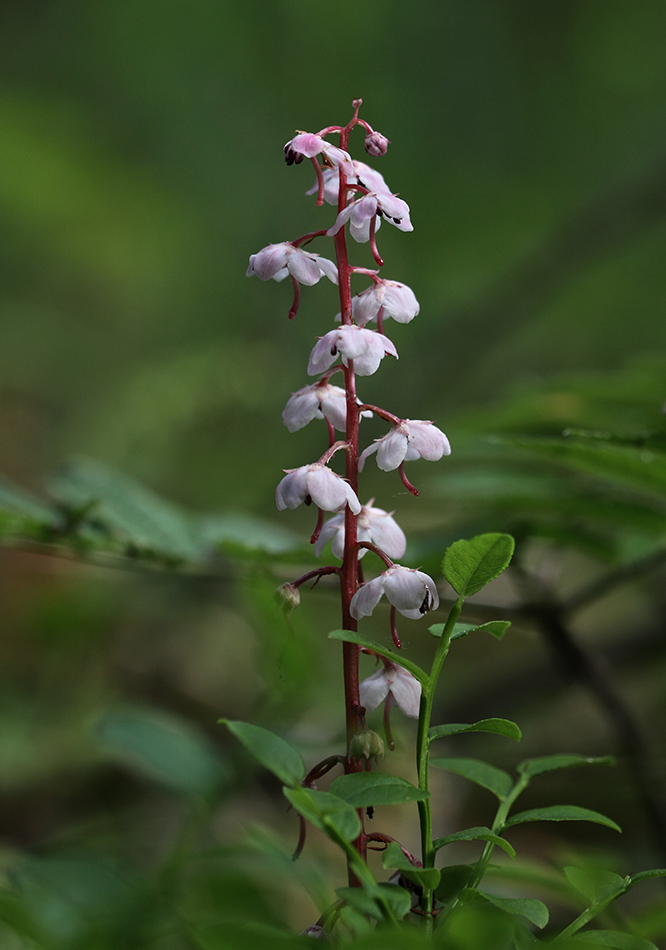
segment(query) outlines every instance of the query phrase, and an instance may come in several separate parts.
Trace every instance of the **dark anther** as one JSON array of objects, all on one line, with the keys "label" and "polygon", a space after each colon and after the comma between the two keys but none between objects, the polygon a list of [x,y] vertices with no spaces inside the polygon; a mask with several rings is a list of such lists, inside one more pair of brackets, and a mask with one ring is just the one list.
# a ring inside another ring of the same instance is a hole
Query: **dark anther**
[{"label": "dark anther", "polygon": [[420,614],[423,615],[429,611],[431,604],[431,595],[429,590],[426,590],[425,596],[423,601],[419,609]]},{"label": "dark anther", "polygon": [[302,162],[304,157],[302,153],[298,153],[290,147],[288,142],[284,147],[286,165],[299,164]]},{"label": "dark anther", "polygon": [[383,217],[383,211],[379,208],[378,207],[376,213],[379,217]]},{"label": "dark anther", "polygon": [[333,344],[330,351],[331,355],[335,357],[337,354],[337,348],[336,344]]},{"label": "dark anther", "polygon": [[[304,500],[304,503],[308,506],[312,504],[312,499],[310,495],[311,494],[307,494]],[[423,609],[421,612],[424,613]]]},{"label": "dark anther", "polygon": [[391,220],[397,225],[399,225],[402,219],[400,218],[395,218],[395,217]]},{"label": "dark anther", "polygon": [[368,806],[366,810],[366,814],[368,818],[369,819],[373,819],[374,815],[374,807],[372,806]]}]

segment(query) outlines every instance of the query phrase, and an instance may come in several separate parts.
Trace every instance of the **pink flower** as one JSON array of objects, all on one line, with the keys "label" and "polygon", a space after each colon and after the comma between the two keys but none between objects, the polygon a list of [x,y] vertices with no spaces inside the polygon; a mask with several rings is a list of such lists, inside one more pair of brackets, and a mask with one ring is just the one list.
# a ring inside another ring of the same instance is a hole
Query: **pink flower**
[{"label": "pink flower", "polygon": [[299,282],[308,286],[316,284],[324,275],[337,285],[338,279],[337,266],[331,261],[311,252],[306,252],[288,242],[269,245],[250,257],[246,276],[257,275],[262,281],[273,279],[280,282],[290,274]]},{"label": "pink flower", "polygon": [[403,615],[411,619],[419,619],[431,609],[436,609],[439,604],[438,592],[434,581],[425,573],[398,565],[393,565],[377,577],[362,586],[353,597],[350,606],[350,614],[358,620],[366,616],[370,616],[384,593],[389,602]]},{"label": "pink flower", "polygon": [[382,334],[355,326],[345,325],[337,329],[330,331],[317,341],[311,353],[308,365],[308,375],[316,375],[324,372],[332,366],[340,355],[345,366],[349,360],[353,360],[355,373],[360,376],[368,376],[375,373],[386,353],[393,355],[397,360],[398,355],[393,343]]},{"label": "pink flower", "polygon": [[301,132],[284,145],[285,159],[288,165],[301,163],[304,157],[313,158],[320,154],[323,154],[323,163],[329,167],[337,167],[342,166],[346,173],[352,174],[352,161],[350,155],[345,151],[333,145],[317,134]]},{"label": "pink flower", "polygon": [[[347,184],[358,184],[370,191],[379,194],[391,195],[392,194],[382,174],[361,161],[352,161],[353,174],[347,174]],[[324,195],[326,202],[337,207],[339,192],[339,174],[337,169],[323,169],[323,175],[325,184]],[[318,182],[317,182],[305,193],[309,195],[316,194],[318,190]],[[376,227],[379,228],[381,219],[377,219]]]},{"label": "pink flower", "polygon": [[365,326],[368,322],[376,319],[380,309],[384,307],[384,316],[391,317],[399,323],[409,323],[419,312],[420,306],[411,288],[399,282],[381,279],[375,282],[366,290],[352,298],[352,308],[354,321],[361,327]]},{"label": "pink flower", "polygon": [[330,236],[334,236],[349,220],[351,236],[358,242],[364,243],[370,240],[370,226],[375,215],[379,215],[403,231],[413,231],[413,226],[410,221],[409,208],[406,202],[394,195],[378,192],[370,192],[351,203],[339,213],[335,223],[326,233]]},{"label": "pink flower", "polygon": [[321,463],[314,463],[291,470],[285,470],[287,473],[276,488],[276,502],[278,510],[293,509],[304,503],[314,502],[317,507],[327,511],[336,512],[348,505],[354,514],[359,514],[361,505],[351,486],[341,477]]},{"label": "pink flower", "polygon": [[364,144],[366,152],[373,157],[379,157],[385,155],[390,141],[382,134],[376,131],[374,131],[366,135]]},{"label": "pink flower", "polygon": [[418,420],[404,420],[398,425],[393,426],[389,433],[364,450],[359,459],[359,472],[363,469],[366,458],[377,451],[377,463],[379,468],[384,471],[396,470],[403,462],[423,458],[427,460],[435,461],[451,453],[450,445],[445,434],[430,422]]},{"label": "pink flower", "polygon": [[421,684],[412,674],[402,667],[384,660],[384,668],[374,673],[360,684],[360,701],[368,713],[377,708],[381,702],[391,695],[399,709],[408,717],[418,719],[421,693]]},{"label": "pink flower", "polygon": [[[357,532],[357,540],[372,543],[382,550],[390,558],[399,558],[404,555],[406,547],[406,536],[389,512],[373,506],[371,502],[363,506],[358,517]],[[319,537],[315,545],[315,552],[319,557],[328,542],[332,540],[331,549],[334,556],[342,560],[344,555],[345,525],[344,513],[335,515],[324,523]],[[359,559],[367,553],[367,548],[360,548],[358,553]]]},{"label": "pink flower", "polygon": [[[305,387],[293,394],[282,413],[283,422],[292,433],[304,427],[315,418],[325,418],[338,430],[342,432],[346,431],[346,394],[344,389],[325,382],[319,382]],[[370,417],[374,414],[370,411],[365,411],[359,414],[363,417]],[[356,403],[360,405],[360,401],[357,397]]]}]

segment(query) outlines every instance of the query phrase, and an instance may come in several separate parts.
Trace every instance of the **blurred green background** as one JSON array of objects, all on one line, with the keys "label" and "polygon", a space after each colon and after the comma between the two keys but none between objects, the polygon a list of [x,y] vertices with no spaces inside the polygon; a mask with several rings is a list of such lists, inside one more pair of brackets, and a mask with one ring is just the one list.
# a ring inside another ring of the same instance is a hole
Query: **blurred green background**
[{"label": "blurred green background", "polygon": [[[384,226],[378,236],[387,278],[410,284],[422,306],[412,325],[386,327],[401,355],[359,386],[362,398],[405,417],[433,419],[450,437],[454,455],[435,466],[413,463],[418,502],[393,477],[368,466],[363,491],[395,514],[410,536],[409,564],[437,571],[444,547],[462,533],[511,529],[519,539],[519,569],[477,608],[515,620],[505,643],[465,642],[455,657],[440,715],[456,722],[501,715],[519,719],[525,735],[522,755],[476,736],[454,748],[510,765],[525,755],[562,751],[621,754],[614,780],[581,772],[543,793],[607,811],[626,828],[623,853],[607,831],[576,839],[621,872],[666,862],[663,812],[665,673],[662,552],[666,499],[663,429],[666,214],[666,7],[657,0],[415,0],[339,0],[335,5],[291,0],[137,0],[9,1],[0,36],[0,457],[3,548],[0,554],[0,858],[6,885],[0,905],[3,948],[226,947],[226,919],[239,914],[298,931],[314,921],[340,881],[340,862],[316,836],[300,868],[286,860],[295,826],[271,780],[253,769],[215,723],[222,714],[288,731],[311,763],[340,747],[338,650],[324,635],[339,624],[333,588],[322,583],[287,626],[272,601],[273,588],[308,568],[312,512],[276,513],[272,494],[283,470],[318,458],[326,436],[316,425],[290,436],[279,417],[289,394],[307,383],[306,356],[337,310],[336,291],[327,281],[304,291],[299,316],[289,323],[290,286],[245,279],[248,256],[264,246],[331,224],[332,209],[304,196],[313,174],[282,162],[282,145],[295,132],[348,121],[353,97],[363,96],[362,116],[393,141],[386,158],[370,161],[411,206],[413,235]],[[486,801],[444,778],[443,827],[487,823]],[[541,857],[572,847],[561,830],[520,842]],[[415,818],[395,811],[385,821],[415,848]],[[429,650],[425,628],[403,630],[417,660]],[[408,724],[390,767],[410,774]],[[608,587],[572,605],[580,590],[609,575]],[[549,628],[544,606],[554,602],[566,633]],[[596,656],[613,687],[610,695],[595,687]],[[353,262],[372,267],[368,245],[352,245]],[[592,664],[588,673],[563,642],[576,644]],[[586,430],[573,453],[562,431]],[[369,441],[384,431],[374,420],[363,426]],[[351,153],[365,159],[359,132]],[[284,831],[286,845],[259,826]]]}]

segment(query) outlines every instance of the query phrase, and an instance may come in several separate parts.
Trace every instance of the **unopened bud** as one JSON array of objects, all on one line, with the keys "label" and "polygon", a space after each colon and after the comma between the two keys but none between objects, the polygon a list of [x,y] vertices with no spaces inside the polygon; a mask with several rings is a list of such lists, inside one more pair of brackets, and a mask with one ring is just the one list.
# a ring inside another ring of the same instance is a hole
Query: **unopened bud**
[{"label": "unopened bud", "polygon": [[300,605],[301,600],[298,588],[293,583],[285,583],[276,589],[276,598],[284,611],[288,613]]},{"label": "unopened bud", "polygon": [[380,756],[384,757],[384,743],[380,736],[375,732],[367,728],[361,730],[354,735],[350,743],[350,755],[353,760],[358,761],[362,758],[368,759],[373,758],[377,759]]},{"label": "unopened bud", "polygon": [[366,151],[370,156],[377,157],[385,155],[390,141],[381,133],[374,131],[366,135],[365,140],[365,147]]}]

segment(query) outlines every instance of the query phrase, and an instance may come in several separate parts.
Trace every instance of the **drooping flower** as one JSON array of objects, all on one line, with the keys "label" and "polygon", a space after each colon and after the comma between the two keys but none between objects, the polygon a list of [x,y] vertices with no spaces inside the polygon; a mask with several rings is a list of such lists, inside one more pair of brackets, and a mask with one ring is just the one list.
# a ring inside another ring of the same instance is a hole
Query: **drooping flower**
[{"label": "drooping flower", "polygon": [[354,595],[350,604],[350,613],[357,620],[371,615],[384,593],[389,602],[403,615],[411,619],[419,619],[431,609],[436,609],[439,604],[438,592],[434,581],[425,573],[398,565],[393,565],[377,577],[362,586]]},{"label": "drooping flower", "polygon": [[385,155],[390,141],[382,134],[376,131],[374,131],[366,135],[364,143],[365,149],[368,154],[374,157],[379,157]]},{"label": "drooping flower", "polygon": [[[352,162],[353,174],[347,175],[347,184],[358,184],[369,191],[379,194],[391,195],[392,194],[382,174],[363,162],[354,160]],[[324,197],[327,203],[337,206],[339,193],[339,174],[337,169],[323,169],[323,176],[325,185],[324,192]],[[320,185],[316,182],[305,194],[309,195],[316,194]],[[377,219],[376,226],[378,230],[381,219]]]},{"label": "drooping flower", "polygon": [[405,715],[411,718],[418,719],[421,693],[421,684],[409,671],[398,665],[384,660],[384,667],[373,674],[362,682],[359,687],[361,704],[368,713],[377,708],[390,694],[398,707]]},{"label": "drooping flower", "polygon": [[301,132],[284,145],[285,160],[288,165],[299,164],[305,158],[313,158],[320,154],[323,154],[323,162],[329,167],[337,167],[342,166],[346,173],[353,174],[352,160],[348,152],[335,146],[320,136],[314,133]]},{"label": "drooping flower", "polygon": [[[332,424],[334,428],[342,432],[346,431],[346,394],[344,389],[322,381],[305,387],[292,394],[282,414],[283,422],[292,433],[304,427],[315,418],[325,418]],[[372,411],[363,411],[360,417],[372,417]],[[357,397],[356,403],[360,405],[360,401]]]},{"label": "drooping flower", "polygon": [[355,515],[360,513],[361,505],[355,493],[346,480],[329,469],[326,465],[318,462],[291,470],[285,470],[287,473],[276,488],[276,502],[278,510],[294,509],[304,502],[312,502],[320,509],[333,512],[341,511],[347,504]]},{"label": "drooping flower", "polygon": [[449,441],[444,433],[430,422],[421,420],[403,420],[400,424],[393,426],[389,433],[377,440],[362,452],[359,458],[359,472],[363,469],[366,460],[372,453],[377,452],[377,464],[380,469],[388,472],[396,469],[405,461],[410,461],[420,458],[433,461],[438,460],[451,452]]},{"label": "drooping flower", "polygon": [[[373,506],[372,501],[362,507],[357,524],[357,541],[373,543],[392,559],[399,559],[404,555],[406,547],[406,536],[389,512]],[[315,545],[315,552],[319,557],[328,542],[332,541],[331,548],[333,555],[342,560],[344,556],[345,522],[344,512],[335,515],[324,523],[319,537]],[[367,548],[359,548],[358,557],[363,557],[367,552]]]},{"label": "drooping flower", "polygon": [[385,317],[391,317],[399,323],[408,323],[420,312],[420,306],[411,288],[401,282],[379,279],[364,291],[352,298],[352,311],[355,322],[362,327],[371,321],[376,319],[379,311],[383,307]]},{"label": "drooping flower", "polygon": [[398,359],[398,354],[392,342],[385,336],[377,332],[350,325],[344,325],[337,329],[330,331],[318,340],[311,353],[308,365],[308,375],[316,375],[329,369],[340,355],[345,366],[349,360],[353,360],[355,373],[360,376],[371,376],[378,368],[381,361],[387,353]]},{"label": "drooping flower", "polygon": [[324,275],[334,283],[338,283],[337,267],[335,263],[312,252],[307,252],[287,242],[269,245],[250,257],[246,276],[256,275],[263,281],[271,279],[280,281],[291,275],[300,283],[309,286],[316,284]]},{"label": "drooping flower", "polygon": [[339,213],[335,223],[326,233],[330,236],[334,236],[349,220],[350,226],[350,234],[358,243],[364,243],[370,240],[370,226],[375,215],[379,215],[403,231],[413,231],[413,226],[410,219],[409,207],[405,201],[394,195],[378,192],[370,192],[351,203]]}]

